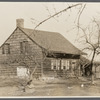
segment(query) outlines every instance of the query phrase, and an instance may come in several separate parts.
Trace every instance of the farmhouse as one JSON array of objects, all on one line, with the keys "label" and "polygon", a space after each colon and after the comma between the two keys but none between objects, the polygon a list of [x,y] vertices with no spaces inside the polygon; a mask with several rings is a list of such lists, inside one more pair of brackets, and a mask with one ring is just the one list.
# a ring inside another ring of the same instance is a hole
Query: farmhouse
[{"label": "farmhouse", "polygon": [[80,75],[80,68],[79,63],[80,55],[85,54],[82,52],[72,44],[60,34],[55,32],[51,32],[36,30],[25,28],[24,27],[24,20],[22,19],[17,19],[16,22],[16,28],[13,32],[3,44],[1,45],[0,50],[0,76],[15,76],[20,77],[27,76],[31,73],[34,77],[39,77],[43,75],[48,76],[59,77],[66,76],[74,76],[75,74]]}]

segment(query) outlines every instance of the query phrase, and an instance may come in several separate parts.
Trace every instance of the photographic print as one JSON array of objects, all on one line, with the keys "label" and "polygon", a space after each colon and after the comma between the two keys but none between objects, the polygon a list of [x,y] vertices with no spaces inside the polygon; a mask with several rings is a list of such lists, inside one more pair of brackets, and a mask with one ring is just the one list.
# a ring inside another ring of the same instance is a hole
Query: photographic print
[{"label": "photographic print", "polygon": [[75,2],[18,2],[0,2],[0,96],[3,97],[34,97],[75,97],[75,96],[80,97],[89,97],[96,96],[94,97],[100,96],[100,3],[89,3],[81,2],[83,3]]}]

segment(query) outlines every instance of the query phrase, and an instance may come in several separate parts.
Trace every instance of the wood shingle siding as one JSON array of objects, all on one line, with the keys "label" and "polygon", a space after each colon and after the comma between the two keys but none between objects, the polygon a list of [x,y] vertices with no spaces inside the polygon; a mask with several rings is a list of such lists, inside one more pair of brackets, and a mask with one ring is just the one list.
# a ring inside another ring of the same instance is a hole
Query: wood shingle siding
[{"label": "wood shingle siding", "polygon": [[[10,63],[10,60],[12,60],[11,63],[13,63],[13,60],[17,58],[21,53],[20,50],[21,52],[20,46],[20,42],[27,41],[27,45],[28,45],[26,49],[29,50],[29,55],[32,55],[32,52],[34,56],[35,55],[37,63],[38,62],[40,62],[42,58],[42,51],[40,47],[37,46],[39,45],[37,45],[32,41],[18,28],[14,31],[14,32],[7,40],[1,47],[0,50],[0,63],[2,63],[6,66],[8,65],[5,63]],[[7,70],[9,69],[10,70],[13,70],[13,66],[9,67],[6,67],[2,66],[1,69],[2,69],[0,75],[3,74],[4,75],[9,73],[13,73]],[[8,44],[6,43],[10,44],[10,49],[9,47],[10,51],[10,55],[6,54],[4,54],[2,53],[2,49],[5,44]],[[41,67],[39,66],[38,65],[39,69],[38,67],[36,73],[40,73],[41,71]],[[36,65],[32,64],[31,63],[31,68],[32,66],[34,70],[34,66]],[[30,63],[32,62],[28,59],[26,60]],[[15,73],[16,73],[16,71],[12,71]]]}]

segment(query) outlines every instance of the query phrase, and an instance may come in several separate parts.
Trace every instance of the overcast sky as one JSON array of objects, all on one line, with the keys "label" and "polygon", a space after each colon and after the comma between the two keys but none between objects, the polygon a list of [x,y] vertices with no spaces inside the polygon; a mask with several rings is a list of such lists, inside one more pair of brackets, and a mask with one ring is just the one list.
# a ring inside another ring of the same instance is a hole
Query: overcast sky
[{"label": "overcast sky", "polygon": [[[51,15],[65,8],[69,5],[73,5],[71,3],[59,2],[54,3],[50,2],[52,3],[42,2],[37,3],[35,2],[19,2],[21,3],[15,2],[4,2],[6,3],[0,2],[0,46],[3,43],[14,30],[16,27],[16,19],[21,18],[25,19],[24,20],[24,27],[29,28],[34,28],[38,23],[47,18],[51,13]],[[53,18],[44,23],[37,28],[37,29],[42,30],[49,31],[58,32],[64,36],[72,43],[79,48],[80,48],[80,45],[75,41],[77,34],[76,28],[72,30],[73,27],[75,27],[75,23],[74,23],[76,18],[77,18],[78,7],[74,8],[76,9],[72,9],[67,12],[63,13],[58,17],[56,17],[56,19]],[[83,12],[81,16],[80,21],[81,25],[86,26],[90,22],[93,17],[100,17],[100,3],[87,3],[86,7]],[[35,21],[31,20],[31,18],[35,19]],[[47,10],[48,8],[49,10],[49,11]],[[34,24],[35,22],[36,24]]]}]

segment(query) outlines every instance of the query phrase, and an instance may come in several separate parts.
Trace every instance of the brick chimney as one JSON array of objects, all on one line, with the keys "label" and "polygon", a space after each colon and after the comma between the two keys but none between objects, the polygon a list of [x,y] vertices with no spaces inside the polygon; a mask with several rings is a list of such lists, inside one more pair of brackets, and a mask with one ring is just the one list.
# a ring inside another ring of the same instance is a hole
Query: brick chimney
[{"label": "brick chimney", "polygon": [[24,28],[24,19],[16,19],[16,27],[19,27]]}]

